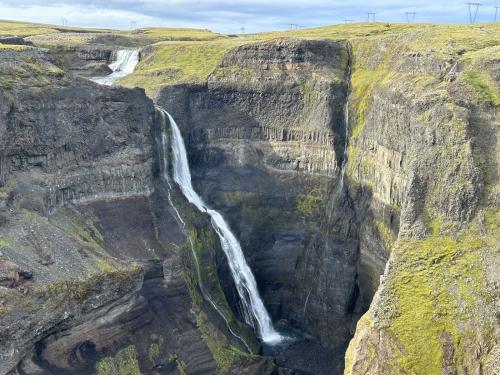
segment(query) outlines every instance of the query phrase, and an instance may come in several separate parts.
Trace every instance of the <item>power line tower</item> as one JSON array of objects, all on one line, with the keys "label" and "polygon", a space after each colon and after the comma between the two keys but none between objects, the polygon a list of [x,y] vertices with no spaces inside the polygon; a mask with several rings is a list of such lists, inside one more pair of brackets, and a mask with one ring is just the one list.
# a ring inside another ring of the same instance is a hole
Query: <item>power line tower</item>
[{"label": "power line tower", "polygon": [[406,14],[407,23],[413,23],[415,20],[415,18],[417,14],[416,12],[408,12],[404,13]]},{"label": "power line tower", "polygon": [[355,21],[352,19],[344,19],[344,23],[352,23]]},{"label": "power line tower", "polygon": [[292,30],[296,29],[295,30],[299,28],[299,25],[297,24],[290,24],[290,29]]},{"label": "power line tower", "polygon": [[130,24],[131,30],[136,30],[137,26],[137,25],[136,21],[132,20],[131,19]]},{"label": "power line tower", "polygon": [[245,28],[243,25],[241,28],[241,34],[245,34]]},{"label": "power line tower", "polygon": [[495,13],[494,22],[498,22],[497,21],[498,10],[500,9],[500,6],[495,6]]},{"label": "power line tower", "polygon": [[476,3],[468,2],[466,4],[468,8],[469,18],[470,24],[474,24],[476,21],[479,7],[483,4],[480,3]]},{"label": "power line tower", "polygon": [[366,12],[367,16],[367,22],[370,22],[370,20],[373,22],[375,22],[375,17],[376,13],[372,12]]},{"label": "power line tower", "polygon": [[62,18],[62,24],[63,26],[67,26],[68,24],[68,20],[66,18]]}]

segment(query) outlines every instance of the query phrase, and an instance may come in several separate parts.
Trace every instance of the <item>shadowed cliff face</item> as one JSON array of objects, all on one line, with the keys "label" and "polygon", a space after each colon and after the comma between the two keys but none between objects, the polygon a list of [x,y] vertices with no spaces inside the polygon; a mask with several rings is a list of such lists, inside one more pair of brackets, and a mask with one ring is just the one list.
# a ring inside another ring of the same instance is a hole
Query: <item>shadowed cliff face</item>
[{"label": "shadowed cliff face", "polygon": [[61,69],[59,61],[43,50],[30,49],[22,52],[1,51],[0,70],[0,216],[0,373],[47,374],[90,374],[96,372],[96,362],[105,357],[102,370],[115,366],[130,366],[127,371],[177,373],[179,367],[187,367],[191,373],[208,374],[216,372],[216,365],[196,325],[195,315],[191,313],[192,301],[182,274],[182,265],[178,249],[186,239],[168,210],[165,193],[154,177],[158,170],[153,130],[159,128],[152,101],[139,89],[109,88],[71,77]]},{"label": "shadowed cliff face", "polygon": [[[264,301],[274,319],[306,331],[328,344],[338,344],[348,339],[357,295],[356,275],[357,247],[352,207],[338,184],[345,143],[345,108],[348,92],[350,49],[346,42],[278,40],[239,47],[229,53],[203,86],[177,86],[163,89],[157,101],[173,114],[183,131],[187,142],[195,187],[208,202],[224,213],[242,244],[246,257],[254,272]],[[220,275],[228,298],[236,309],[237,303],[225,270],[224,258],[220,257]]]},{"label": "shadowed cliff face", "polygon": [[[21,207],[47,212],[59,204],[122,196],[147,194],[151,191],[152,181],[151,173],[152,147],[150,140],[150,131],[154,113],[152,104],[139,89],[133,90],[118,88],[106,89],[84,80],[71,80],[61,71],[52,77],[53,82],[24,83],[21,75],[19,85],[1,91],[0,176],[3,185],[15,174],[16,186],[11,199],[15,199],[17,189],[23,194],[18,194]],[[11,59],[10,64],[17,64],[24,59],[36,61],[27,63],[27,69],[36,64],[50,64],[45,58],[26,51],[24,56]],[[9,62],[4,56],[4,65]]]}]

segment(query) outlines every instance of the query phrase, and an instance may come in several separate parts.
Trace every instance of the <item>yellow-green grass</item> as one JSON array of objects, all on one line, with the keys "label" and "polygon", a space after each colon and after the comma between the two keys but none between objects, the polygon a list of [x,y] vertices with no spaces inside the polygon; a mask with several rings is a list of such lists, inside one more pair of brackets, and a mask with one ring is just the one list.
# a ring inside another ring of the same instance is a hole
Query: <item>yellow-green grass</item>
[{"label": "yellow-green grass", "polygon": [[[405,265],[397,273],[390,283],[397,302],[397,316],[391,324],[390,329],[402,345],[402,352],[398,359],[401,367],[406,373],[436,375],[441,374],[441,368],[443,353],[440,335],[444,333],[451,333],[459,345],[458,321],[467,318],[459,313],[461,309],[460,300],[476,304],[475,295],[481,288],[483,275],[478,264],[478,251],[481,245],[478,239],[469,239],[459,242],[450,237],[438,237],[430,238],[424,241],[403,243],[397,249],[400,263]],[[473,279],[472,287],[467,286],[466,279]],[[421,266],[414,267],[416,262],[422,262]],[[458,290],[453,290],[455,282]]]},{"label": "yellow-green grass", "polygon": [[4,44],[0,43],[0,50],[4,50],[20,51],[25,50],[31,48],[28,46],[24,45],[20,45]]},{"label": "yellow-green grass", "polygon": [[177,28],[145,28],[132,31],[125,31],[120,33],[123,35],[127,35],[135,37],[145,37],[153,42],[166,41],[205,41],[223,38],[228,38],[224,35],[215,33],[207,29]]},{"label": "yellow-green grass", "polygon": [[168,85],[179,83],[202,83],[220,62],[223,56],[238,43],[230,40],[223,41],[199,42],[164,42],[155,44],[153,52],[142,59],[136,68],[134,73],[120,80],[120,84],[127,86],[136,86],[145,88],[149,95],[154,96],[159,88]]},{"label": "yellow-green grass", "polygon": [[496,106],[500,106],[500,95],[498,89],[489,74],[485,72],[479,71],[468,70],[463,72],[461,78],[465,83],[469,85],[477,96],[483,101],[491,104]]},{"label": "yellow-green grass", "polygon": [[5,21],[1,20],[0,23],[0,36],[18,36],[22,37],[27,36],[43,34],[57,32],[53,26],[41,24],[19,22],[13,21]]},{"label": "yellow-green grass", "polygon": [[480,214],[485,220],[475,220],[465,229],[457,233],[439,219],[428,222],[431,234],[423,240],[398,240],[393,249],[393,264],[383,287],[386,303],[379,307],[377,318],[383,317],[383,323],[374,323],[372,313],[368,311],[358,323],[357,332],[365,337],[378,337],[374,330],[387,330],[385,337],[390,338],[388,351],[390,358],[379,357],[377,352],[371,353],[370,347],[374,342],[361,336],[355,337],[346,354],[346,374],[352,374],[356,358],[355,345],[366,345],[371,354],[364,362],[369,366],[377,362],[386,366],[387,374],[440,375],[447,352],[457,369],[463,369],[471,360],[465,356],[467,343],[483,340],[494,340],[494,300],[487,290],[485,259],[494,254],[499,232],[498,219],[499,213],[494,207],[490,207]]},{"label": "yellow-green grass", "polygon": [[94,38],[100,34],[107,34],[111,36],[121,36],[120,42],[125,41],[125,44],[136,45],[145,45],[163,41],[206,41],[227,38],[227,36],[215,33],[206,29],[174,28],[147,28],[130,31],[90,28],[84,28],[41,24],[11,21],[0,21],[0,36],[11,36],[30,37],[32,41],[38,44],[49,46],[62,45],[62,46],[73,45],[88,44],[92,42]]},{"label": "yellow-green grass", "polygon": [[141,375],[142,373],[139,367],[139,363],[137,357],[137,352],[135,346],[130,346],[121,350],[111,357],[106,357],[102,359],[97,363],[96,368],[96,375]]}]

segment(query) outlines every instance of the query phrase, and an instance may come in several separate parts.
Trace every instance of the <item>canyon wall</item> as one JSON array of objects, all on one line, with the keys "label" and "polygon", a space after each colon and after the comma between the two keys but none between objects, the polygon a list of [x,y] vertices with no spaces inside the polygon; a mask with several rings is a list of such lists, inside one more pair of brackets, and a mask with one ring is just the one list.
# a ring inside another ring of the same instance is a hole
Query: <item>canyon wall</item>
[{"label": "canyon wall", "polygon": [[[284,39],[241,46],[228,53],[204,85],[178,85],[162,89],[157,101],[173,114],[186,138],[195,187],[210,205],[223,212],[241,243],[248,261],[255,274],[262,297],[273,318],[289,326],[305,330],[326,344],[339,345],[349,338],[357,297],[357,243],[352,207],[342,198],[345,194],[339,184],[345,144],[345,109],[348,92],[350,48],[348,42],[309,41]],[[226,271],[225,260],[221,257],[219,274],[233,308],[238,312]],[[328,196],[332,196],[331,204],[325,205]]]},{"label": "canyon wall", "polygon": [[498,148],[496,139],[498,130],[498,52],[469,45],[465,48],[452,50],[450,59],[445,59],[437,52],[411,53],[398,41],[389,39],[373,45],[369,55],[361,44],[356,48],[358,65],[353,78],[351,137],[349,141],[349,162],[347,171],[352,199],[356,201],[360,194],[368,195],[372,216],[361,225],[360,255],[362,263],[370,263],[373,253],[371,243],[363,240],[364,232],[378,231],[391,252],[382,281],[369,310],[361,319],[347,353],[345,374],[385,374],[394,373],[437,374],[493,373],[498,365],[498,334],[495,328],[495,304],[498,299],[498,272],[492,270],[498,262],[495,251],[498,228],[495,218],[498,214]]},{"label": "canyon wall", "polygon": [[20,51],[2,50],[0,62],[0,107],[0,374],[52,374],[96,373],[107,373],[112,370],[175,373],[187,368],[194,374],[216,373],[216,364],[198,329],[186,283],[178,248],[184,245],[186,238],[168,208],[165,192],[156,178],[159,172],[156,144],[153,131],[160,126],[152,101],[139,89],[103,87],[85,80],[74,78],[64,70],[61,62],[45,50],[30,48]]},{"label": "canyon wall", "polygon": [[[186,142],[195,187],[208,204],[223,213],[240,241],[264,301],[278,328],[303,335],[313,343],[342,350],[353,335],[346,357],[345,374],[446,374],[493,373],[498,366],[498,334],[496,318],[498,295],[498,155],[499,57],[494,28],[471,29],[477,40],[464,43],[455,35],[446,44],[430,33],[435,50],[422,47],[421,35],[427,28],[400,30],[392,35],[391,25],[377,25],[339,40],[274,39],[270,41],[245,41],[227,53],[203,82],[163,87],[156,100],[176,118]],[[189,207],[175,188],[167,192],[158,160],[169,153],[159,147],[159,130],[166,127],[141,89],[104,88],[67,74],[66,65],[77,73],[80,57],[56,59],[49,51],[26,46],[20,51],[0,50],[0,286],[0,373],[92,373],[95,369],[126,368],[148,373],[288,373],[269,358],[251,355],[227,327],[232,327],[247,340],[251,351],[258,355],[260,349],[248,328],[234,318],[240,316],[239,303],[224,255],[207,218]],[[230,320],[226,323],[202,294],[192,253],[199,257],[202,283]],[[85,60],[108,58],[105,50],[80,56]],[[181,226],[173,202],[187,224]]]}]

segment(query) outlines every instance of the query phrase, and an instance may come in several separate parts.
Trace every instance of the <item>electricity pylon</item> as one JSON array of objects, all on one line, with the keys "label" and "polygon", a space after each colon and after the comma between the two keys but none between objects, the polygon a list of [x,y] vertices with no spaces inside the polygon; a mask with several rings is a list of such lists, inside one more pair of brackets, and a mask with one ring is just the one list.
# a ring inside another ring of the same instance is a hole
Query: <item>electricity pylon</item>
[{"label": "electricity pylon", "polygon": [[468,2],[465,4],[468,6],[469,20],[471,24],[474,24],[476,21],[479,7],[483,4],[479,3],[476,3]]}]

